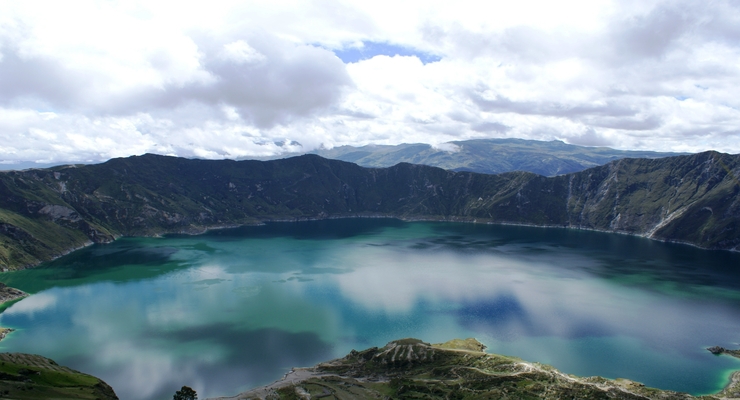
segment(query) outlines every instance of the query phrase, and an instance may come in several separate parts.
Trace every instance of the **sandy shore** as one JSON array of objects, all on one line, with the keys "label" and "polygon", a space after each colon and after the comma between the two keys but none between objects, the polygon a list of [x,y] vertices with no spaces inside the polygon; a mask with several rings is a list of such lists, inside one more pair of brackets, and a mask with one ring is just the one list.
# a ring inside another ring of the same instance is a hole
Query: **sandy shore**
[{"label": "sandy shore", "polygon": [[740,371],[736,371],[731,374],[730,379],[728,383],[722,391],[717,394],[724,399],[736,399],[740,398]]}]

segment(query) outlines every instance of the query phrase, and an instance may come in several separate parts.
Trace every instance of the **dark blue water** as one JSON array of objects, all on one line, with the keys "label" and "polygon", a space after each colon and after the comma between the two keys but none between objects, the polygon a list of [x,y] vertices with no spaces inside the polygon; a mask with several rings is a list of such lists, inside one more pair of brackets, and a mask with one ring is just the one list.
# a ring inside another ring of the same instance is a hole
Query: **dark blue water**
[{"label": "dark blue water", "polygon": [[489,352],[518,356],[526,360],[551,364],[570,374],[631,378],[654,387],[704,394],[721,390],[730,371],[740,369],[740,360],[710,355],[704,348],[713,345],[740,349],[740,254],[699,249],[626,236],[574,230],[445,223],[409,223],[388,219],[352,219],[294,223],[280,223],[211,232],[205,235],[122,239],[108,245],[92,246],[32,270],[0,274],[0,281],[35,294],[6,308],[0,315],[0,325],[18,329],[0,344],[1,351],[37,353],[106,380],[123,399],[167,399],[184,384],[195,388],[201,397],[228,395],[278,379],[291,367],[308,365],[404,337],[416,337],[432,343],[474,336],[489,346]]}]

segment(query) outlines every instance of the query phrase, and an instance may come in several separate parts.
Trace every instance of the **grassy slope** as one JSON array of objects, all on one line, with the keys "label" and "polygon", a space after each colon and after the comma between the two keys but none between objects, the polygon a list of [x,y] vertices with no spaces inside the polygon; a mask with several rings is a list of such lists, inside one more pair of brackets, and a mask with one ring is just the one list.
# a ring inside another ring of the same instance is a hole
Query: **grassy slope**
[{"label": "grassy slope", "polygon": [[572,193],[568,202],[570,225],[644,235],[656,238],[686,242],[709,248],[734,248],[740,243],[740,183],[736,178],[740,173],[739,157],[713,152],[708,152],[695,155],[655,160],[621,160],[608,165],[557,179],[563,181],[567,180]]},{"label": "grassy slope", "polygon": [[52,360],[36,355],[16,353],[0,353],[0,398],[20,399],[117,399],[113,389],[98,378],[58,365]]},{"label": "grassy slope", "polygon": [[740,157],[708,152],[695,155],[657,159],[625,159],[577,173],[550,178],[520,171],[494,175],[447,171],[438,168],[402,163],[390,168],[368,169],[353,164],[310,155],[275,161],[208,161],[149,155],[112,160],[104,164],[0,173],[0,267],[14,269],[50,259],[90,242],[108,242],[121,235],[153,235],[171,232],[198,232],[211,227],[240,225],[272,220],[357,216],[376,216],[552,225],[622,232],[691,243],[708,248],[732,249],[740,244]]},{"label": "grassy slope", "polygon": [[[599,377],[582,378],[562,373],[550,366],[525,362],[516,358],[480,352],[483,347],[475,339],[457,340],[438,345],[430,345],[415,339],[404,339],[391,342],[383,348],[373,348],[358,352],[354,351],[343,358],[327,362],[291,375],[267,387],[254,389],[235,397],[239,399],[265,398],[298,399],[308,393],[313,398],[340,399],[344,398],[365,399],[403,398],[408,399],[548,399],[695,399],[687,394],[648,388],[639,383],[623,379],[611,380]],[[701,396],[705,399],[717,399],[739,390],[734,385],[716,396]]]}]

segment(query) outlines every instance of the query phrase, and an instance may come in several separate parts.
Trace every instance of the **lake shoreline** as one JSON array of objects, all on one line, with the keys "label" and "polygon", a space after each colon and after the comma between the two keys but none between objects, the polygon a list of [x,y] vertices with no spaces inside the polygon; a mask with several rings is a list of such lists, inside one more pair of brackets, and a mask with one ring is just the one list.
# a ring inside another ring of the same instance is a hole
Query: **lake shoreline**
[{"label": "lake shoreline", "polygon": [[730,377],[730,380],[721,393],[723,393],[734,389],[736,390],[740,390],[740,370],[732,373]]},{"label": "lake shoreline", "polygon": [[[740,370],[732,371],[727,379],[729,380],[722,390],[714,394],[724,396],[728,398],[735,398],[740,397]],[[731,350],[718,346],[714,346],[706,349],[717,357],[724,354],[735,358],[740,359],[740,349],[736,350]]]},{"label": "lake shoreline", "polygon": [[9,302],[23,298],[30,295],[25,292],[15,288],[10,287],[1,282],[0,283],[0,305]]},{"label": "lake shoreline", "polygon": [[[18,289],[10,287],[0,282],[0,306],[6,303],[10,302],[29,296],[29,294],[22,291]],[[11,328],[6,328],[0,327],[0,342],[10,333],[15,330]]]},{"label": "lake shoreline", "polygon": [[613,230],[608,230],[576,226],[526,223],[505,221],[495,221],[486,219],[452,216],[448,217],[418,216],[405,216],[378,214],[348,214],[319,217],[273,218],[263,219],[251,224],[236,224],[210,226],[194,232],[185,231],[160,233],[155,235],[141,236],[130,236],[134,237],[159,237],[178,234],[195,236],[207,233],[211,231],[251,226],[261,226],[270,223],[279,223],[302,222],[345,219],[394,219],[406,222],[444,222],[477,224],[527,227],[549,229],[561,229],[596,232],[622,235],[642,238],[659,242],[685,245],[703,250],[716,251],[727,251],[740,254],[740,248],[736,247],[728,249],[720,248],[708,248],[689,242],[656,238],[644,234]]},{"label": "lake shoreline", "polygon": [[134,235],[117,235],[110,241],[97,243],[89,241],[82,245],[67,250],[49,260],[43,261],[33,264],[27,264],[15,269],[1,270],[0,273],[17,271],[36,267],[42,264],[53,261],[78,250],[97,244],[107,244],[125,237],[134,238],[138,237],[147,238],[153,238],[177,235],[198,236],[212,231],[251,226],[260,226],[270,223],[303,222],[328,220],[347,219],[394,219],[406,222],[446,222],[528,227],[550,229],[554,228],[617,234],[622,235],[638,237],[665,243],[685,245],[704,250],[715,251],[728,251],[734,253],[740,253],[740,247],[728,248],[708,248],[689,242],[656,238],[645,234],[622,231],[591,228],[578,226],[538,224],[504,221],[495,221],[487,219],[451,216],[447,217],[441,216],[437,217],[431,216],[404,216],[380,214],[347,214],[343,215],[329,215],[312,217],[274,218],[257,219],[251,222],[231,224],[224,224],[202,227],[191,227],[191,229],[170,230],[148,234]]},{"label": "lake shoreline", "polygon": [[4,328],[0,327],[0,341],[1,341],[9,334],[15,330],[11,328]]}]

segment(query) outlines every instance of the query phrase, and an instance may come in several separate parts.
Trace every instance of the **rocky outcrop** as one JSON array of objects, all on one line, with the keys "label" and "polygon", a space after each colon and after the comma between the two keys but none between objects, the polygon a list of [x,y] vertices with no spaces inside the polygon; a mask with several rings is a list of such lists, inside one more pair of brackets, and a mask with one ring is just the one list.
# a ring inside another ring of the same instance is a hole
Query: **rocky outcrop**
[{"label": "rocky outcrop", "polygon": [[[0,304],[7,302],[12,301],[28,296],[28,294],[22,291],[8,286],[0,282]],[[14,329],[8,328],[4,328],[0,327],[0,342],[10,333],[14,331]]]},{"label": "rocky outcrop", "polygon": [[740,358],[740,350],[729,350],[719,346],[714,346],[707,348],[708,351],[715,355],[727,354],[735,357]]},{"label": "rocky outcrop", "polygon": [[13,288],[6,285],[0,282],[0,304],[11,301],[16,300],[28,296],[28,294],[18,289]]},{"label": "rocky outcrop", "polygon": [[46,205],[37,211],[39,214],[43,214],[48,216],[54,220],[64,219],[73,222],[80,220],[80,216],[76,211],[71,208],[59,205]]},{"label": "rocky outcrop", "polygon": [[[486,353],[476,350],[485,347],[474,339],[457,340],[435,345],[415,339],[403,339],[391,342],[383,347],[351,352],[345,357],[320,364],[311,368],[294,369],[282,379],[270,385],[250,390],[228,399],[306,399],[327,397],[360,399],[399,398],[447,399],[456,398],[541,399],[587,398],[592,399],[637,399],[687,400],[696,398],[688,394],[649,388],[639,383],[623,379],[612,380],[599,377],[577,377],[563,373],[550,366],[527,362],[516,358]],[[740,383],[733,381],[724,391],[714,396],[700,396],[706,400],[731,399],[740,389]]]},{"label": "rocky outcrop", "polygon": [[14,331],[14,329],[10,328],[1,328],[0,326],[0,341],[1,341],[10,333]]}]

